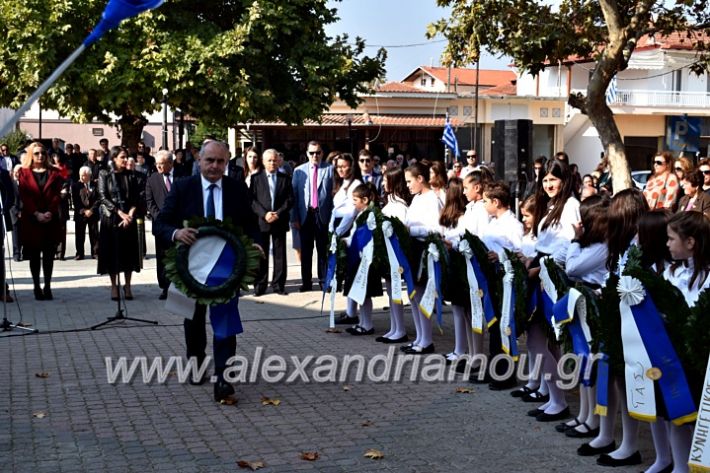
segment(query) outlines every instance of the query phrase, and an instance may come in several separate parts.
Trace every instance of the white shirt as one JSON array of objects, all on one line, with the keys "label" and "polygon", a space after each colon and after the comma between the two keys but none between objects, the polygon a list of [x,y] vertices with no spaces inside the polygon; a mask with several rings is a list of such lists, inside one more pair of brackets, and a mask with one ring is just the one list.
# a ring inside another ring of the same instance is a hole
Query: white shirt
[{"label": "white shirt", "polygon": [[407,219],[405,223],[409,230],[411,236],[420,240],[424,241],[429,233],[436,233],[443,234],[443,229],[439,224],[439,220],[442,206],[435,192],[430,190],[429,192],[417,194],[413,199],[407,213]]},{"label": "white shirt", "polygon": [[407,221],[408,207],[404,200],[391,194],[387,198],[387,204],[383,207],[382,212],[386,216],[392,218],[392,217],[397,218],[400,222],[404,223]]},{"label": "white shirt", "polygon": [[463,215],[459,217],[456,225],[453,227],[448,227],[444,228],[444,239],[450,243],[455,249],[465,233],[465,228]]},{"label": "white shirt", "polygon": [[[223,220],[222,189],[223,180],[221,179],[214,183],[217,186],[213,190],[213,197],[215,209],[215,218],[220,221]],[[208,188],[213,182],[208,181],[204,176],[200,175],[201,180],[203,199],[203,215],[207,216],[207,201],[209,194]]]},{"label": "white shirt", "polygon": [[508,210],[499,217],[492,218],[488,224],[481,238],[490,251],[494,252],[500,256],[504,253],[503,249],[507,249],[516,253],[521,250],[523,235],[523,225],[510,210]]},{"label": "white shirt", "polygon": [[536,255],[535,247],[537,243],[537,239],[532,231],[530,231],[524,235],[522,239],[521,247],[521,251],[524,257],[529,258],[534,258]]},{"label": "white shirt", "polygon": [[464,179],[465,179],[467,175],[474,171],[480,170],[480,165],[474,166],[466,165],[468,166],[463,167],[459,175],[459,178],[463,180]]},{"label": "white shirt", "polygon": [[490,220],[490,216],[484,206],[482,199],[476,202],[469,202],[466,206],[466,210],[464,214],[464,228],[474,235],[481,237]]},{"label": "white shirt", "polygon": [[12,160],[10,156],[4,156],[3,158],[4,160],[5,168],[12,176],[13,166]]},{"label": "white shirt", "polygon": [[549,214],[542,218],[538,226],[538,230],[536,252],[551,255],[555,262],[559,264],[565,263],[567,249],[570,243],[575,237],[575,232],[574,225],[580,222],[581,218],[579,210],[580,202],[575,198],[570,196],[565,203],[563,209],[559,222],[542,230],[542,228]]},{"label": "white shirt", "polygon": [[[681,291],[689,307],[693,307],[696,303],[701,292],[710,287],[710,275],[701,273],[697,277],[692,287],[688,287],[694,271],[694,263],[692,258],[689,258],[684,265],[679,266],[673,272],[671,265],[667,265],[662,276]],[[703,280],[703,275],[706,278]]]},{"label": "white shirt", "polygon": [[608,277],[609,273],[606,265],[606,261],[608,256],[608,248],[606,243],[595,243],[583,248],[582,248],[578,242],[572,242],[567,251],[565,269],[569,278],[573,280],[600,285],[604,285]]},{"label": "white shirt", "polygon": [[[333,197],[333,210],[331,215],[331,219],[329,223],[329,232],[335,231],[338,236],[343,236],[350,228],[357,215],[357,212],[353,204],[352,197],[353,191],[362,183],[356,179],[354,180],[344,180],[340,188]],[[342,219],[336,229],[334,225],[336,219]]]}]

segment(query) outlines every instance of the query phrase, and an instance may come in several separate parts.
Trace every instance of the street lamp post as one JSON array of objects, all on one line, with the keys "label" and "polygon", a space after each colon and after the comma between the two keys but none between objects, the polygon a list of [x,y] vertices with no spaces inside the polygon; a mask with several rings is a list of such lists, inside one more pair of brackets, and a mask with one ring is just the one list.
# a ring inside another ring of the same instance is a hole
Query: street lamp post
[{"label": "street lamp post", "polygon": [[350,154],[353,155],[354,153],[353,147],[352,126],[353,117],[352,114],[347,114],[346,119],[348,127],[349,147]]},{"label": "street lamp post", "polygon": [[164,88],[162,90],[163,97],[162,104],[162,110],[163,114],[162,121],[162,149],[168,150],[168,142],[167,119],[167,97],[168,89]]}]

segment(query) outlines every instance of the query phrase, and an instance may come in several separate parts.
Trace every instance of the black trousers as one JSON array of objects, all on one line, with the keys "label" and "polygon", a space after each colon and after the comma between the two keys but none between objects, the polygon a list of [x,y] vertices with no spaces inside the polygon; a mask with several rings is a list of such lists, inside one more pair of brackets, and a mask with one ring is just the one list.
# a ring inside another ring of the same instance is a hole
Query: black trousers
[{"label": "black trousers", "polygon": [[[200,365],[206,357],[205,351],[206,349],[206,326],[205,328],[207,307],[205,305],[195,304],[195,309],[192,321],[189,319],[184,319],[184,328],[186,344],[187,358],[195,357]],[[236,353],[236,336],[231,336],[226,338],[220,339],[213,337],[213,355],[216,375],[219,379],[223,379],[223,374],[229,359]]]},{"label": "black trousers", "polygon": [[14,222],[12,226],[12,233],[13,255],[13,259],[19,260],[22,258],[22,254],[21,247],[19,231],[19,218],[18,221]]},{"label": "black trousers", "polygon": [[262,247],[266,256],[261,262],[258,275],[255,282],[257,288],[266,289],[268,282],[268,265],[270,249],[273,241],[273,253],[274,267],[271,281],[271,285],[274,290],[282,290],[285,286],[287,271],[286,248],[286,229],[277,231],[261,232],[261,237]]},{"label": "black trousers", "polygon": [[76,255],[80,256],[84,256],[85,240],[87,226],[89,231],[90,253],[93,257],[97,254],[98,237],[99,228],[98,225],[98,218],[92,218],[88,219],[82,216],[78,216],[75,220],[75,233]]},{"label": "black trousers", "polygon": [[327,254],[328,222],[322,222],[318,211],[308,211],[306,219],[301,226],[300,234],[301,240],[301,272],[303,283],[306,287],[312,285],[312,264],[314,244],[318,253],[317,258],[317,272],[319,283],[323,285],[326,270]]},{"label": "black trousers", "polygon": [[164,290],[168,288],[170,284],[170,280],[166,277],[165,270],[165,256],[167,251],[172,245],[164,243],[162,239],[155,237],[155,243],[157,266],[156,265],[157,277],[158,283],[160,288]]}]

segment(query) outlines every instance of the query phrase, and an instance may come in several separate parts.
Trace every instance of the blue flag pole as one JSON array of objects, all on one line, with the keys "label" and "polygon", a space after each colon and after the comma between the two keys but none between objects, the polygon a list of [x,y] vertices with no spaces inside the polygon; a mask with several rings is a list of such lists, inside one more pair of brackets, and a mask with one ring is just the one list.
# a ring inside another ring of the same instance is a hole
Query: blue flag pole
[{"label": "blue flag pole", "polygon": [[0,137],[5,136],[22,116],[29,110],[30,106],[44,94],[63,73],[83,52],[87,48],[100,39],[107,31],[118,26],[123,20],[137,15],[147,10],[156,8],[162,4],[164,0],[110,0],[105,8],[100,22],[78,48],[41,84],[24,104],[17,110],[13,116],[3,127],[0,131]]}]

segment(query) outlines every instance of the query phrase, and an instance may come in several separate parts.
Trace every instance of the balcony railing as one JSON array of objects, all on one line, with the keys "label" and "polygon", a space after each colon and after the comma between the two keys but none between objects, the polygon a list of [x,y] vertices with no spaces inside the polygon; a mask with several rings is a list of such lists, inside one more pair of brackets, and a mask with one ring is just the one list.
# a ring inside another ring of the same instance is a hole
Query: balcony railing
[{"label": "balcony railing", "polygon": [[[626,106],[653,107],[706,108],[710,107],[710,93],[700,92],[684,92],[668,91],[646,90],[617,90],[616,98],[611,105]],[[573,90],[573,92],[581,92],[586,95],[586,90]]]}]

